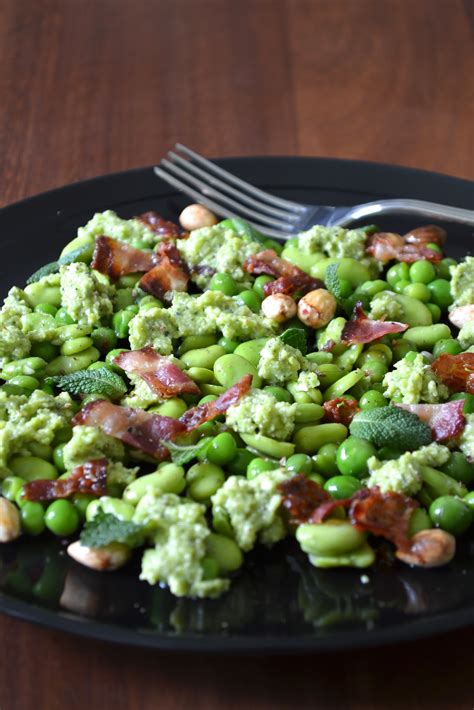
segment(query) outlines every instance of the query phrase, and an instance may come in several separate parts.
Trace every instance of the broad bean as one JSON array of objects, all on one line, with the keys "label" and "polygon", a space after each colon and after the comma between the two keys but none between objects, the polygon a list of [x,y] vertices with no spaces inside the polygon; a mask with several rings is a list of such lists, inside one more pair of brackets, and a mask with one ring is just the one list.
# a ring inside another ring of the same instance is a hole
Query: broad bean
[{"label": "broad bean", "polygon": [[3,379],[9,380],[14,377],[23,376],[35,376],[36,374],[41,372],[46,368],[47,364],[45,360],[39,357],[28,357],[11,362],[5,365],[1,374],[2,374]]},{"label": "broad bean", "polygon": [[103,496],[96,500],[96,505],[88,504],[85,515],[88,522],[94,518],[100,510],[107,514],[111,514],[120,520],[125,521],[131,520],[135,511],[134,505],[126,501],[108,496]]},{"label": "broad bean", "polygon": [[210,533],[205,542],[208,556],[209,555],[217,561],[219,568],[219,573],[226,574],[233,572],[240,568],[243,563],[243,556],[241,550],[234,541],[227,536],[215,533]]},{"label": "broad bean", "polygon": [[188,495],[193,499],[198,502],[206,503],[210,501],[211,496],[222,486],[225,480],[225,474],[221,467],[212,463],[197,463],[189,468],[186,476],[187,490]]},{"label": "broad bean", "polygon": [[215,362],[222,356],[227,354],[225,349],[219,345],[211,345],[203,348],[188,350],[181,356],[181,361],[185,366],[188,369],[192,367],[198,367],[212,370]]},{"label": "broad bean", "polygon": [[259,434],[252,435],[248,434],[241,434],[241,437],[245,444],[251,448],[267,456],[278,459],[291,456],[295,450],[295,443],[279,441],[273,439]]},{"label": "broad bean", "polygon": [[64,355],[60,355],[49,363],[45,370],[46,376],[64,375],[88,368],[91,364],[100,358],[100,352],[95,347],[91,346],[85,350],[75,355],[68,356]]},{"label": "broad bean", "polygon": [[298,452],[306,453],[312,455],[316,453],[324,444],[333,443],[339,443],[347,437],[348,430],[345,425],[337,423],[329,423],[303,427],[293,435],[293,443]]},{"label": "broad bean", "polygon": [[313,555],[335,556],[342,555],[353,552],[361,547],[366,540],[366,534],[356,529],[350,522],[339,520],[330,520],[319,524],[304,524],[299,526],[296,532],[296,537],[304,552]]},{"label": "broad bean", "polygon": [[256,367],[248,360],[234,352],[223,355],[216,360],[214,364],[214,375],[218,383],[222,385],[226,390],[239,381],[243,376],[248,374],[252,375],[252,386],[257,389],[262,385],[262,380],[257,371]]},{"label": "broad bean", "polygon": [[321,405],[313,403],[297,403],[296,406],[295,422],[300,423],[313,422],[318,421],[323,418],[325,413],[324,409]]},{"label": "broad bean", "polygon": [[179,398],[172,398],[155,407],[153,407],[153,411],[158,413],[163,416],[171,417],[172,418],[177,419],[188,409],[186,402]]},{"label": "broad bean", "polygon": [[324,396],[325,401],[340,397],[364,377],[364,372],[360,369],[355,369],[339,379],[326,389],[323,396]]},{"label": "broad bean", "polygon": [[58,478],[58,470],[49,462],[35,456],[15,456],[10,460],[8,465],[11,470],[16,476],[20,477],[26,481],[30,481],[39,479],[52,480]]},{"label": "broad bean", "polygon": [[70,340],[63,343],[60,349],[60,354],[67,356],[74,355],[84,351],[93,345],[93,341],[92,338],[85,336],[86,337],[81,337]]},{"label": "broad bean", "polygon": [[260,354],[263,348],[268,341],[268,338],[259,338],[253,340],[244,342],[238,345],[238,347],[234,350],[234,354],[239,356],[250,362],[255,367],[259,366]]},{"label": "broad bean", "polygon": [[192,367],[185,372],[190,378],[196,382],[201,383],[216,383],[213,371],[209,369],[205,368],[197,367]]},{"label": "broad bean", "polygon": [[59,286],[47,286],[39,281],[34,283],[30,284],[25,287],[24,291],[31,306],[35,307],[41,304],[49,304],[58,308],[61,304],[61,295]]},{"label": "broad bean", "polygon": [[438,341],[452,338],[450,329],[447,325],[439,323],[434,325],[412,327],[405,331],[402,338],[421,350],[432,350]]},{"label": "broad bean", "polygon": [[187,352],[191,350],[203,349],[216,344],[217,342],[217,336],[212,334],[207,335],[194,335],[188,336],[183,339],[181,344],[178,349],[178,355],[181,356]]},{"label": "broad bean", "polygon": [[184,468],[172,463],[168,463],[159,467],[157,471],[147,475],[141,476],[127,486],[124,491],[123,496],[123,500],[135,506],[142,497],[146,494],[147,490],[155,491],[161,493],[171,493],[180,494],[185,488]]},{"label": "broad bean", "polygon": [[310,272],[311,276],[324,280],[327,267],[331,264],[338,264],[338,278],[348,280],[353,287],[356,288],[365,282],[371,280],[371,275],[369,269],[363,264],[356,260],[351,258],[327,258],[319,260],[311,267]]}]

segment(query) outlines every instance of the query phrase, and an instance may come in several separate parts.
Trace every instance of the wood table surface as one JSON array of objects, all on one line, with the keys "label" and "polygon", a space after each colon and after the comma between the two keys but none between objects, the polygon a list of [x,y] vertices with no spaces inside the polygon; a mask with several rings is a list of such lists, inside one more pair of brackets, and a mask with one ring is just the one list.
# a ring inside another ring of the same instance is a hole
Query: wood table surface
[{"label": "wood table surface", "polygon": [[[316,155],[362,159],[413,166],[474,179],[474,0],[0,0],[0,201],[1,205],[83,178],[153,163],[178,139],[209,156],[258,155]],[[473,628],[388,648],[301,657],[217,657],[163,654],[92,642],[0,616],[0,710],[103,708],[204,708],[470,708],[474,706],[471,647],[474,643]]]}]

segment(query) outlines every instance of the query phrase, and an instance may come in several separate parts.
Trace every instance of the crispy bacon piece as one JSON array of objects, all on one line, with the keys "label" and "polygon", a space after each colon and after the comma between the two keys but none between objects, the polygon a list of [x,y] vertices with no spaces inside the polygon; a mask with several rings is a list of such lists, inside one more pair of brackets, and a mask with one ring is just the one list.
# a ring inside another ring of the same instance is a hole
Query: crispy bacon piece
[{"label": "crispy bacon piece", "polygon": [[452,392],[464,392],[474,394],[474,353],[467,352],[456,355],[442,354],[432,362],[431,367],[437,376],[448,388]]},{"label": "crispy bacon piece", "polygon": [[366,253],[374,257],[378,260],[384,262],[394,259],[403,262],[411,263],[423,259],[435,262],[440,261],[444,256],[440,253],[428,248],[424,244],[416,243],[408,243],[400,234],[379,232],[369,236],[367,240]]},{"label": "crispy bacon piece", "polygon": [[412,243],[421,245],[425,245],[431,243],[437,244],[438,246],[442,247],[446,241],[447,237],[447,231],[436,225],[425,225],[411,230],[403,236],[406,243]]},{"label": "crispy bacon piece", "polygon": [[455,400],[455,401],[439,404],[397,404],[395,405],[414,414],[430,426],[434,441],[444,441],[455,438],[461,434],[465,425],[465,419],[463,413],[464,400]]},{"label": "crispy bacon piece", "polygon": [[116,438],[133,447],[151,455],[159,460],[166,459],[169,454],[168,449],[160,442],[173,440],[180,435],[193,430],[201,424],[226,412],[228,408],[239,401],[242,396],[248,392],[251,386],[252,378],[251,374],[244,377],[220,396],[217,400],[200,405],[185,412],[179,419],[175,419],[146,411],[113,404],[104,400],[97,400],[89,403],[75,415],[72,421],[73,426],[80,425],[97,426],[105,433]]},{"label": "crispy bacon piece", "polygon": [[75,493],[85,493],[90,495],[101,496],[106,495],[107,490],[106,486],[107,482],[107,458],[92,460],[74,468],[71,474],[66,479],[50,480],[43,480],[37,479],[25,484],[23,488],[24,496],[27,500],[34,501],[47,501],[62,498],[66,498]]},{"label": "crispy bacon piece", "polygon": [[410,548],[409,525],[411,516],[418,503],[414,500],[402,494],[390,491],[383,494],[377,486],[366,490],[370,493],[362,497],[354,497],[349,509],[349,516],[353,525],[357,528],[385,538],[395,544],[398,550],[406,550]]},{"label": "crispy bacon piece", "polygon": [[158,245],[155,261],[155,266],[143,276],[139,283],[141,288],[156,297],[163,300],[167,300],[171,291],[178,291],[183,292],[187,290],[189,279],[189,272],[186,265],[182,260],[179,252],[174,243],[168,242],[163,242]]},{"label": "crispy bacon piece", "polygon": [[181,231],[178,225],[161,217],[156,211],[148,211],[135,217],[135,219],[143,223],[156,234],[158,235],[163,239],[169,238],[173,239],[181,237]]},{"label": "crispy bacon piece", "polygon": [[264,274],[276,277],[276,281],[265,285],[264,292],[266,296],[276,293],[283,293],[290,295],[298,291],[306,292],[320,288],[324,288],[324,283],[319,279],[313,278],[296,266],[285,260],[280,258],[274,250],[267,249],[249,257],[246,261],[243,266],[244,271],[253,274]]},{"label": "crispy bacon piece", "polygon": [[363,309],[362,302],[358,301],[355,306],[352,320],[347,322],[344,326],[341,336],[341,340],[346,346],[355,343],[369,343],[390,333],[398,333],[403,332],[408,329],[409,325],[399,322],[372,320],[367,317]]},{"label": "crispy bacon piece", "polygon": [[157,261],[157,255],[137,249],[123,242],[104,236],[98,236],[96,240],[93,258],[91,264],[92,268],[102,273],[107,275],[114,281],[126,274],[137,272],[146,272],[153,268]]},{"label": "crispy bacon piece", "polygon": [[338,397],[324,402],[323,407],[325,411],[325,421],[331,423],[341,423],[347,426],[351,423],[353,418],[358,411],[360,411],[356,400],[349,399],[346,397]]},{"label": "crispy bacon piece", "polygon": [[323,488],[313,481],[307,478],[303,475],[299,474],[279,484],[278,489],[282,495],[282,506],[287,513],[290,524],[302,524],[308,522],[316,509],[318,509],[324,503],[331,500],[329,495]]},{"label": "crispy bacon piece", "polygon": [[192,430],[204,423],[226,412],[229,407],[238,403],[243,396],[251,389],[252,379],[252,375],[244,375],[236,384],[235,384],[222,394],[215,400],[202,404],[190,409],[181,416],[179,421],[184,423],[188,431]]},{"label": "crispy bacon piece", "polygon": [[196,383],[169,359],[157,353],[152,346],[146,346],[139,350],[122,352],[114,358],[114,363],[127,372],[135,373],[142,378],[154,392],[166,399],[185,393],[190,394],[200,394],[200,390]]}]

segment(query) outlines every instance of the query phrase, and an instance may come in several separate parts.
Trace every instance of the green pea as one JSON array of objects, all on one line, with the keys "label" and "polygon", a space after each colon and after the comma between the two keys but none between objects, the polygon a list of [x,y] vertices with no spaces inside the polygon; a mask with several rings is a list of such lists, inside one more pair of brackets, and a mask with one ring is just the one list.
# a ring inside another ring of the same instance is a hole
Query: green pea
[{"label": "green pea", "polygon": [[220,534],[228,538],[233,539],[234,537],[234,532],[228,515],[226,511],[222,508],[217,506],[213,506],[212,513],[212,525],[215,531]]},{"label": "green pea", "polygon": [[237,445],[233,436],[228,432],[222,432],[215,437],[210,443],[206,451],[208,460],[212,463],[220,465],[226,465],[232,461],[237,452]]},{"label": "green pea", "polygon": [[35,312],[44,313],[48,314],[54,317],[55,316],[57,311],[57,307],[49,303],[41,303],[37,305],[36,305],[34,309]]},{"label": "green pea", "polygon": [[64,458],[63,451],[66,444],[64,443],[55,447],[53,451],[53,459],[54,465],[59,472],[63,473],[66,471],[66,467],[64,465]]},{"label": "green pea", "polygon": [[114,363],[115,358],[120,354],[124,352],[129,352],[129,349],[123,348],[117,348],[108,352],[105,358],[106,364],[112,367],[115,372],[123,373],[123,370],[116,365]]},{"label": "green pea", "polygon": [[114,298],[114,306],[116,311],[119,312],[123,310],[128,306],[133,304],[135,299],[134,296],[134,288],[121,288],[116,290]]},{"label": "green pea", "polygon": [[458,263],[453,259],[449,258],[445,258],[439,262],[436,267],[437,273],[438,278],[448,279],[447,280],[451,279],[450,267],[455,265]]},{"label": "green pea", "polygon": [[421,283],[410,283],[403,289],[403,293],[408,296],[415,298],[423,302],[428,303],[431,299],[431,291],[425,284]]},{"label": "green pea", "polygon": [[185,484],[183,467],[172,463],[168,463],[158,468],[155,472],[141,476],[127,486],[124,491],[123,496],[124,501],[135,506],[141,498],[145,495],[148,490],[160,493],[173,493],[178,495],[184,490]]},{"label": "green pea", "polygon": [[365,478],[368,474],[367,463],[369,459],[377,454],[375,447],[367,440],[353,436],[350,436],[340,444],[337,455],[337,466],[341,474],[358,478]]},{"label": "green pea", "polygon": [[7,476],[1,484],[1,490],[2,496],[10,501],[14,501],[16,497],[21,490],[26,481],[24,479],[17,476]]},{"label": "green pea", "polygon": [[450,339],[451,333],[450,328],[444,324],[437,324],[435,325],[421,326],[410,328],[403,333],[403,339],[408,341],[412,345],[421,350],[430,350],[435,347],[436,343],[441,340]]},{"label": "green pea", "polygon": [[117,336],[112,328],[105,327],[101,327],[93,330],[91,334],[92,343],[103,355],[116,347],[117,341]]},{"label": "green pea", "polygon": [[93,342],[92,338],[88,337],[80,337],[63,343],[60,349],[60,353],[65,356],[74,355],[78,353],[82,352],[92,346]]},{"label": "green pea", "polygon": [[55,315],[56,322],[60,325],[73,325],[75,322],[73,318],[69,314],[65,308],[59,308]]},{"label": "green pea", "polygon": [[129,331],[129,324],[135,314],[133,312],[125,310],[120,310],[113,315],[112,322],[113,327],[117,338],[123,339],[128,337]]},{"label": "green pea", "polygon": [[79,371],[79,370],[86,369],[94,362],[100,358],[100,352],[94,347],[92,346],[87,349],[75,355],[68,356],[60,355],[49,363],[44,371],[46,376],[64,375]]},{"label": "green pea", "polygon": [[252,375],[252,386],[256,388],[260,387],[262,381],[255,366],[247,360],[235,353],[223,355],[216,360],[214,364],[214,375],[218,383],[227,389],[240,380],[243,376],[248,374]]},{"label": "green pea", "polygon": [[38,479],[53,480],[58,477],[58,471],[51,463],[35,456],[16,456],[9,460],[9,467],[15,475],[20,477],[26,481],[30,481]]},{"label": "green pea", "polygon": [[473,513],[467,503],[463,499],[450,496],[442,496],[435,499],[429,508],[429,515],[434,525],[454,535],[459,536],[463,534],[471,525],[473,518]]},{"label": "green pea", "polygon": [[447,338],[443,338],[437,341],[434,345],[433,350],[433,354],[434,358],[436,358],[443,354],[455,355],[460,354],[462,350],[461,346],[458,341],[448,336]]},{"label": "green pea", "polygon": [[464,502],[468,505],[470,509],[474,516],[474,491],[472,491],[467,494],[463,497]]},{"label": "green pea", "polygon": [[363,367],[364,373],[367,379],[371,384],[374,383],[381,382],[388,371],[387,365],[382,361],[371,358],[367,360]]},{"label": "green pea", "polygon": [[57,536],[66,537],[71,535],[78,529],[80,522],[80,517],[78,512],[72,503],[67,500],[62,499],[52,502],[47,509],[44,518],[45,523],[47,528]]},{"label": "green pea", "polygon": [[254,458],[248,463],[246,475],[249,480],[255,478],[262,473],[268,471],[272,471],[278,468],[278,464],[273,461],[269,459],[259,458]]},{"label": "green pea", "polygon": [[382,291],[387,290],[388,286],[387,282],[378,278],[377,280],[373,280],[367,281],[361,284],[356,290],[356,294],[363,294],[372,297],[378,293]]},{"label": "green pea", "polygon": [[322,445],[317,454],[312,457],[314,470],[325,478],[329,478],[338,474],[339,473],[336,462],[337,453],[339,448],[338,444],[332,443]]},{"label": "green pea", "polygon": [[293,435],[293,442],[298,452],[314,455],[324,444],[331,443],[338,443],[347,437],[348,432],[347,427],[342,424],[336,423],[321,424],[303,427]]},{"label": "green pea", "polygon": [[40,387],[40,383],[38,379],[34,377],[26,375],[21,375],[11,378],[8,383],[8,384],[12,386],[17,386],[28,392],[32,392],[36,389]]},{"label": "green pea", "polygon": [[265,284],[270,283],[275,280],[271,276],[265,275],[259,275],[255,280],[253,287],[260,299],[264,300],[265,296],[264,289]]},{"label": "green pea", "polygon": [[96,500],[95,496],[87,494],[81,493],[77,493],[73,495],[72,501],[75,507],[79,514],[81,521],[84,521],[86,518],[86,513],[89,505],[92,501]]},{"label": "green pea", "polygon": [[[346,372],[350,371],[357,361],[361,354],[363,349],[363,344],[352,344],[342,353],[335,359],[335,363],[339,366],[343,368]],[[383,355],[379,356],[383,359]]]},{"label": "green pea", "polygon": [[282,387],[268,385],[263,388],[263,390],[268,392],[274,396],[278,401],[292,403],[293,399],[291,395],[287,390]]},{"label": "green pea", "polygon": [[23,531],[32,536],[36,536],[42,533],[45,528],[45,515],[43,506],[39,502],[27,501],[22,507],[20,513],[21,523]]},{"label": "green pea", "polygon": [[450,289],[450,282],[445,279],[436,279],[429,283],[428,287],[432,295],[432,301],[442,309],[447,309],[452,304],[453,300]]},{"label": "green pea", "polygon": [[228,574],[234,572],[242,566],[244,560],[241,550],[234,541],[227,536],[221,535],[214,533],[210,533],[205,541],[207,553],[218,562],[219,574]]},{"label": "green pea", "polygon": [[404,294],[405,290],[409,285],[410,287],[410,281],[406,280],[400,280],[394,284],[393,288],[395,292],[400,294]]},{"label": "green pea", "polygon": [[440,467],[441,471],[447,474],[456,480],[466,484],[471,484],[474,480],[474,464],[469,461],[463,453],[454,451],[456,452],[452,452],[447,463]]},{"label": "green pea", "polygon": [[352,552],[360,548],[364,543],[366,539],[366,533],[357,530],[350,522],[333,519],[323,523],[317,524],[304,524],[299,526],[296,532],[296,537],[304,552],[313,555],[340,555]]},{"label": "green pea", "polygon": [[207,347],[189,350],[181,356],[181,361],[188,369],[192,367],[200,367],[212,370],[215,362],[222,356],[227,355],[225,349],[219,345],[211,345]]},{"label": "green pea", "polygon": [[298,474],[302,474],[306,476],[311,474],[313,466],[313,462],[310,456],[303,454],[295,454],[287,459],[285,465],[286,470],[290,471],[296,475]]},{"label": "green pea", "polygon": [[405,263],[398,263],[393,266],[389,268],[386,274],[386,279],[389,284],[393,286],[400,281],[408,281],[410,273],[408,265]]},{"label": "green pea", "polygon": [[376,390],[371,389],[364,393],[360,399],[359,404],[360,408],[364,410],[376,408],[386,406],[388,405],[388,400],[381,393]]},{"label": "green pea", "polygon": [[237,448],[237,453],[233,460],[227,465],[227,469],[230,475],[246,475],[247,469],[249,464],[256,456],[255,454],[246,449]]},{"label": "green pea", "polygon": [[187,491],[189,496],[195,501],[205,503],[209,502],[211,497],[223,484],[225,480],[224,472],[221,467],[211,463],[197,463],[190,467],[186,475]]},{"label": "green pea", "polygon": [[37,342],[32,344],[30,354],[33,356],[38,357],[46,362],[49,362],[57,356],[59,352],[59,348],[51,343],[49,342]]},{"label": "green pea", "polygon": [[131,273],[120,276],[117,282],[117,287],[133,288],[139,282],[143,275],[142,273],[135,272],[137,273]]},{"label": "green pea", "polygon": [[21,376],[34,376],[38,373],[42,373],[47,364],[42,358],[36,357],[28,357],[11,362],[5,365],[2,372],[2,377],[8,380],[14,377]]},{"label": "green pea", "polygon": [[[185,337],[182,341],[178,349],[178,354],[180,357],[189,351],[202,349],[214,345],[218,342],[216,336],[212,334],[206,335],[193,335]],[[218,345],[222,345],[221,343]]]},{"label": "green pea", "polygon": [[261,301],[259,297],[255,291],[249,289],[241,292],[235,298],[236,302],[240,305],[246,306],[255,313],[259,313],[261,308]]},{"label": "green pea", "polygon": [[408,341],[402,339],[396,340],[393,345],[393,350],[394,362],[397,362],[405,357],[413,348]]},{"label": "green pea", "polygon": [[[326,389],[324,393],[324,400],[327,401],[331,399],[340,397],[364,377],[364,371],[360,369],[356,369],[351,372],[343,376]],[[382,363],[376,363],[379,365]]]},{"label": "green pea", "polygon": [[409,528],[409,535],[412,536],[423,530],[432,528],[432,523],[428,513],[422,508],[418,508],[413,511],[410,519]]},{"label": "green pea", "polygon": [[230,338],[221,337],[218,341],[218,345],[219,345],[224,348],[227,353],[233,353],[239,345],[240,341],[230,339]]},{"label": "green pea", "polygon": [[349,498],[362,487],[361,482],[355,477],[348,475],[342,475],[333,477],[327,480],[324,485],[324,489],[335,499],[342,499]]},{"label": "green pea", "polygon": [[268,249],[273,249],[279,255],[280,255],[283,249],[283,245],[279,242],[273,239],[266,239],[263,243],[264,246]]},{"label": "green pea", "polygon": [[436,269],[430,261],[424,260],[419,260],[410,265],[409,272],[410,279],[413,283],[428,284],[436,278]]},{"label": "green pea", "polygon": [[221,292],[228,296],[235,296],[238,292],[237,284],[234,278],[230,274],[223,272],[225,273],[216,273],[211,279],[209,283],[209,289]]},{"label": "green pea", "polygon": [[277,459],[290,456],[295,452],[295,445],[289,442],[279,441],[273,439],[259,434],[254,435],[246,434],[241,434],[241,437],[245,444],[251,448],[267,456]]}]

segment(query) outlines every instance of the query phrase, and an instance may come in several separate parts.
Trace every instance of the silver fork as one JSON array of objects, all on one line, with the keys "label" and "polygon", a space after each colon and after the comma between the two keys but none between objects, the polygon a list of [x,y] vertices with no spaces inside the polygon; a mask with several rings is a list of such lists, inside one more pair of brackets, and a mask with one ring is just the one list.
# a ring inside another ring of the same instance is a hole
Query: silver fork
[{"label": "silver fork", "polygon": [[389,213],[414,214],[432,219],[458,222],[474,225],[474,211],[460,208],[412,199],[385,199],[348,207],[341,207],[301,204],[274,196],[233,175],[185,146],[178,142],[154,170],[157,176],[220,216],[243,218],[264,234],[283,239],[287,239],[315,224],[331,226],[346,226],[355,221]]}]

